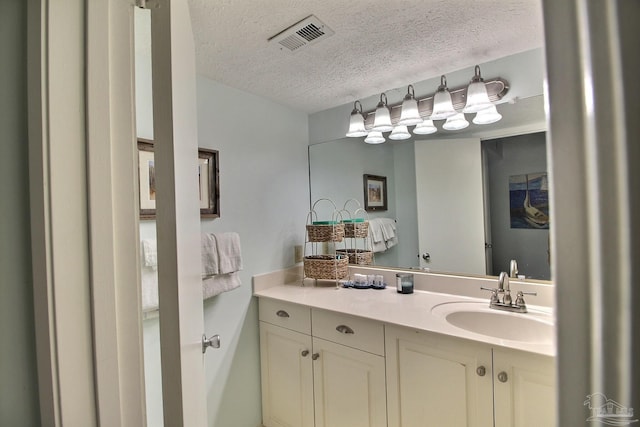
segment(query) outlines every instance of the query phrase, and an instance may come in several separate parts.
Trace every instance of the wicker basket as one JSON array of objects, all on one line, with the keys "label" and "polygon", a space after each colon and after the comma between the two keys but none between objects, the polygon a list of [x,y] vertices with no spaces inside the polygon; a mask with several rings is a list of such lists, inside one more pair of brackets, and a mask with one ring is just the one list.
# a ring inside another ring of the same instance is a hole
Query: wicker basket
[{"label": "wicker basket", "polygon": [[371,265],[373,261],[373,252],[368,250],[358,249],[341,249],[336,251],[337,254],[347,255],[348,257],[349,264],[367,265]]},{"label": "wicker basket", "polygon": [[339,224],[321,224],[306,225],[309,242],[341,242],[345,235],[345,225],[341,223]]},{"label": "wicker basket", "polygon": [[307,278],[336,280],[348,277],[348,258],[344,256],[322,255],[313,255],[304,257],[304,274]]},{"label": "wicker basket", "polygon": [[364,238],[368,237],[369,221],[365,221],[363,222],[345,222],[345,237],[350,238]]}]

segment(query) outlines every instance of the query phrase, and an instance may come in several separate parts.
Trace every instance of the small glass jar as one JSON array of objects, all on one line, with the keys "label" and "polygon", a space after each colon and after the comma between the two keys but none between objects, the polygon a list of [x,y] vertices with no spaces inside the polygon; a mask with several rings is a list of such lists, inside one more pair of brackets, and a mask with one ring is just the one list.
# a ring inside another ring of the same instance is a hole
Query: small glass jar
[{"label": "small glass jar", "polygon": [[409,294],[413,293],[414,285],[413,274],[409,273],[396,273],[396,282],[397,292],[404,294]]}]

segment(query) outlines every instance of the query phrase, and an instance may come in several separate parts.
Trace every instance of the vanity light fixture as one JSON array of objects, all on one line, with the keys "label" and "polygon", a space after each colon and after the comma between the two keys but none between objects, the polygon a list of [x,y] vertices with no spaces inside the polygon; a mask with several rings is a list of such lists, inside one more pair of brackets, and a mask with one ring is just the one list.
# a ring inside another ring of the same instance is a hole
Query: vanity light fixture
[{"label": "vanity light fixture", "polygon": [[383,143],[385,142],[385,138],[383,137],[382,132],[371,130],[368,134],[364,141],[365,143],[372,144],[378,144]]},{"label": "vanity light fixture", "polygon": [[439,85],[436,93],[419,98],[415,96],[413,84],[407,87],[407,93],[401,103],[388,104],[386,94],[382,93],[376,109],[364,112],[360,101],[355,101],[349,124],[348,137],[359,137],[367,135],[365,142],[373,144],[383,143],[385,139],[381,132],[393,131],[388,137],[392,139],[406,139],[412,136],[406,126],[414,126],[412,133],[418,135],[425,135],[438,132],[433,120],[447,120],[441,127],[446,130],[458,130],[466,128],[469,124],[464,114],[476,113],[472,123],[479,125],[495,123],[502,118],[494,104],[504,98],[509,90],[509,82],[499,77],[485,79],[481,77],[480,67],[476,65],[474,69],[474,75],[467,86],[449,89],[445,75],[441,76]]},{"label": "vanity light fixture", "polygon": [[362,106],[360,101],[354,101],[354,108],[351,113],[350,120],[349,129],[345,136],[350,137],[359,137],[366,136],[368,133],[365,127],[364,117],[362,114]]},{"label": "vanity light fixture", "polygon": [[392,130],[393,128],[390,115],[390,110],[387,104],[387,98],[385,93],[380,94],[380,101],[376,108],[375,118],[372,130],[380,132],[387,132]]},{"label": "vanity light fixture", "polygon": [[493,104],[489,99],[484,81],[481,76],[480,67],[476,64],[474,71],[474,75],[467,89],[467,97],[465,106],[462,113],[476,113],[491,107]]},{"label": "vanity light fixture", "polygon": [[407,90],[407,94],[404,98],[401,109],[401,115],[398,124],[406,126],[416,125],[422,123],[423,119],[420,115],[418,107],[418,102],[415,98],[413,85],[409,85]]},{"label": "vanity light fixture", "polygon": [[454,115],[457,113],[453,106],[451,94],[447,87],[446,77],[442,74],[441,79],[441,83],[436,92],[433,99],[433,110],[430,118],[433,120],[440,120],[445,119]]},{"label": "vanity light fixture", "polygon": [[389,136],[390,139],[395,140],[403,140],[408,139],[412,136],[411,135],[408,130],[406,125],[401,125],[399,124],[394,127],[390,135]]}]

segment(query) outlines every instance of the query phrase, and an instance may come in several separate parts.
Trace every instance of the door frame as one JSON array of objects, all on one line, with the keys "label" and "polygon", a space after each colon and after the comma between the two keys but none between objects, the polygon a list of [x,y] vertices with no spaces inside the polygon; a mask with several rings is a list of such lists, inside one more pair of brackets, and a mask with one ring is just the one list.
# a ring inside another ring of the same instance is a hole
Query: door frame
[{"label": "door frame", "polygon": [[40,414],[43,426],[146,425],[142,360],[140,282],[138,270],[137,209],[135,154],[135,135],[133,99],[133,0],[81,0],[65,1],[36,0],[28,2],[27,31],[29,130],[29,186],[31,209],[31,240]]}]

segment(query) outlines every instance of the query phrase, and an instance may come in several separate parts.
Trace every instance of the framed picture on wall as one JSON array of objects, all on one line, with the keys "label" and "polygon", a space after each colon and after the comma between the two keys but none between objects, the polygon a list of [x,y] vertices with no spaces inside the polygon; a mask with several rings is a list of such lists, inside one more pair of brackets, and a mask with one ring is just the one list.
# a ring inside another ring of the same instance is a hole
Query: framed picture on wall
[{"label": "framed picture on wall", "polygon": [[[217,150],[198,148],[198,166],[197,170],[198,178],[200,214],[201,218],[216,218],[220,216],[219,177],[219,154]],[[138,143],[138,150],[140,218],[144,220],[153,220],[156,216],[156,176],[154,158],[154,145],[153,141],[139,138]]]},{"label": "framed picture on wall", "polygon": [[198,152],[198,170],[199,186],[200,214],[202,218],[216,218],[220,216],[219,201],[219,154],[217,150],[213,150],[200,148]]},{"label": "framed picture on wall", "polygon": [[386,177],[382,176],[363,174],[364,194],[364,205],[366,211],[387,211],[387,181]]},{"label": "framed picture on wall", "polygon": [[155,219],[156,211],[156,186],[155,175],[154,150],[153,141],[144,139],[138,139],[138,157],[139,179],[139,204],[140,218],[146,220]]}]

